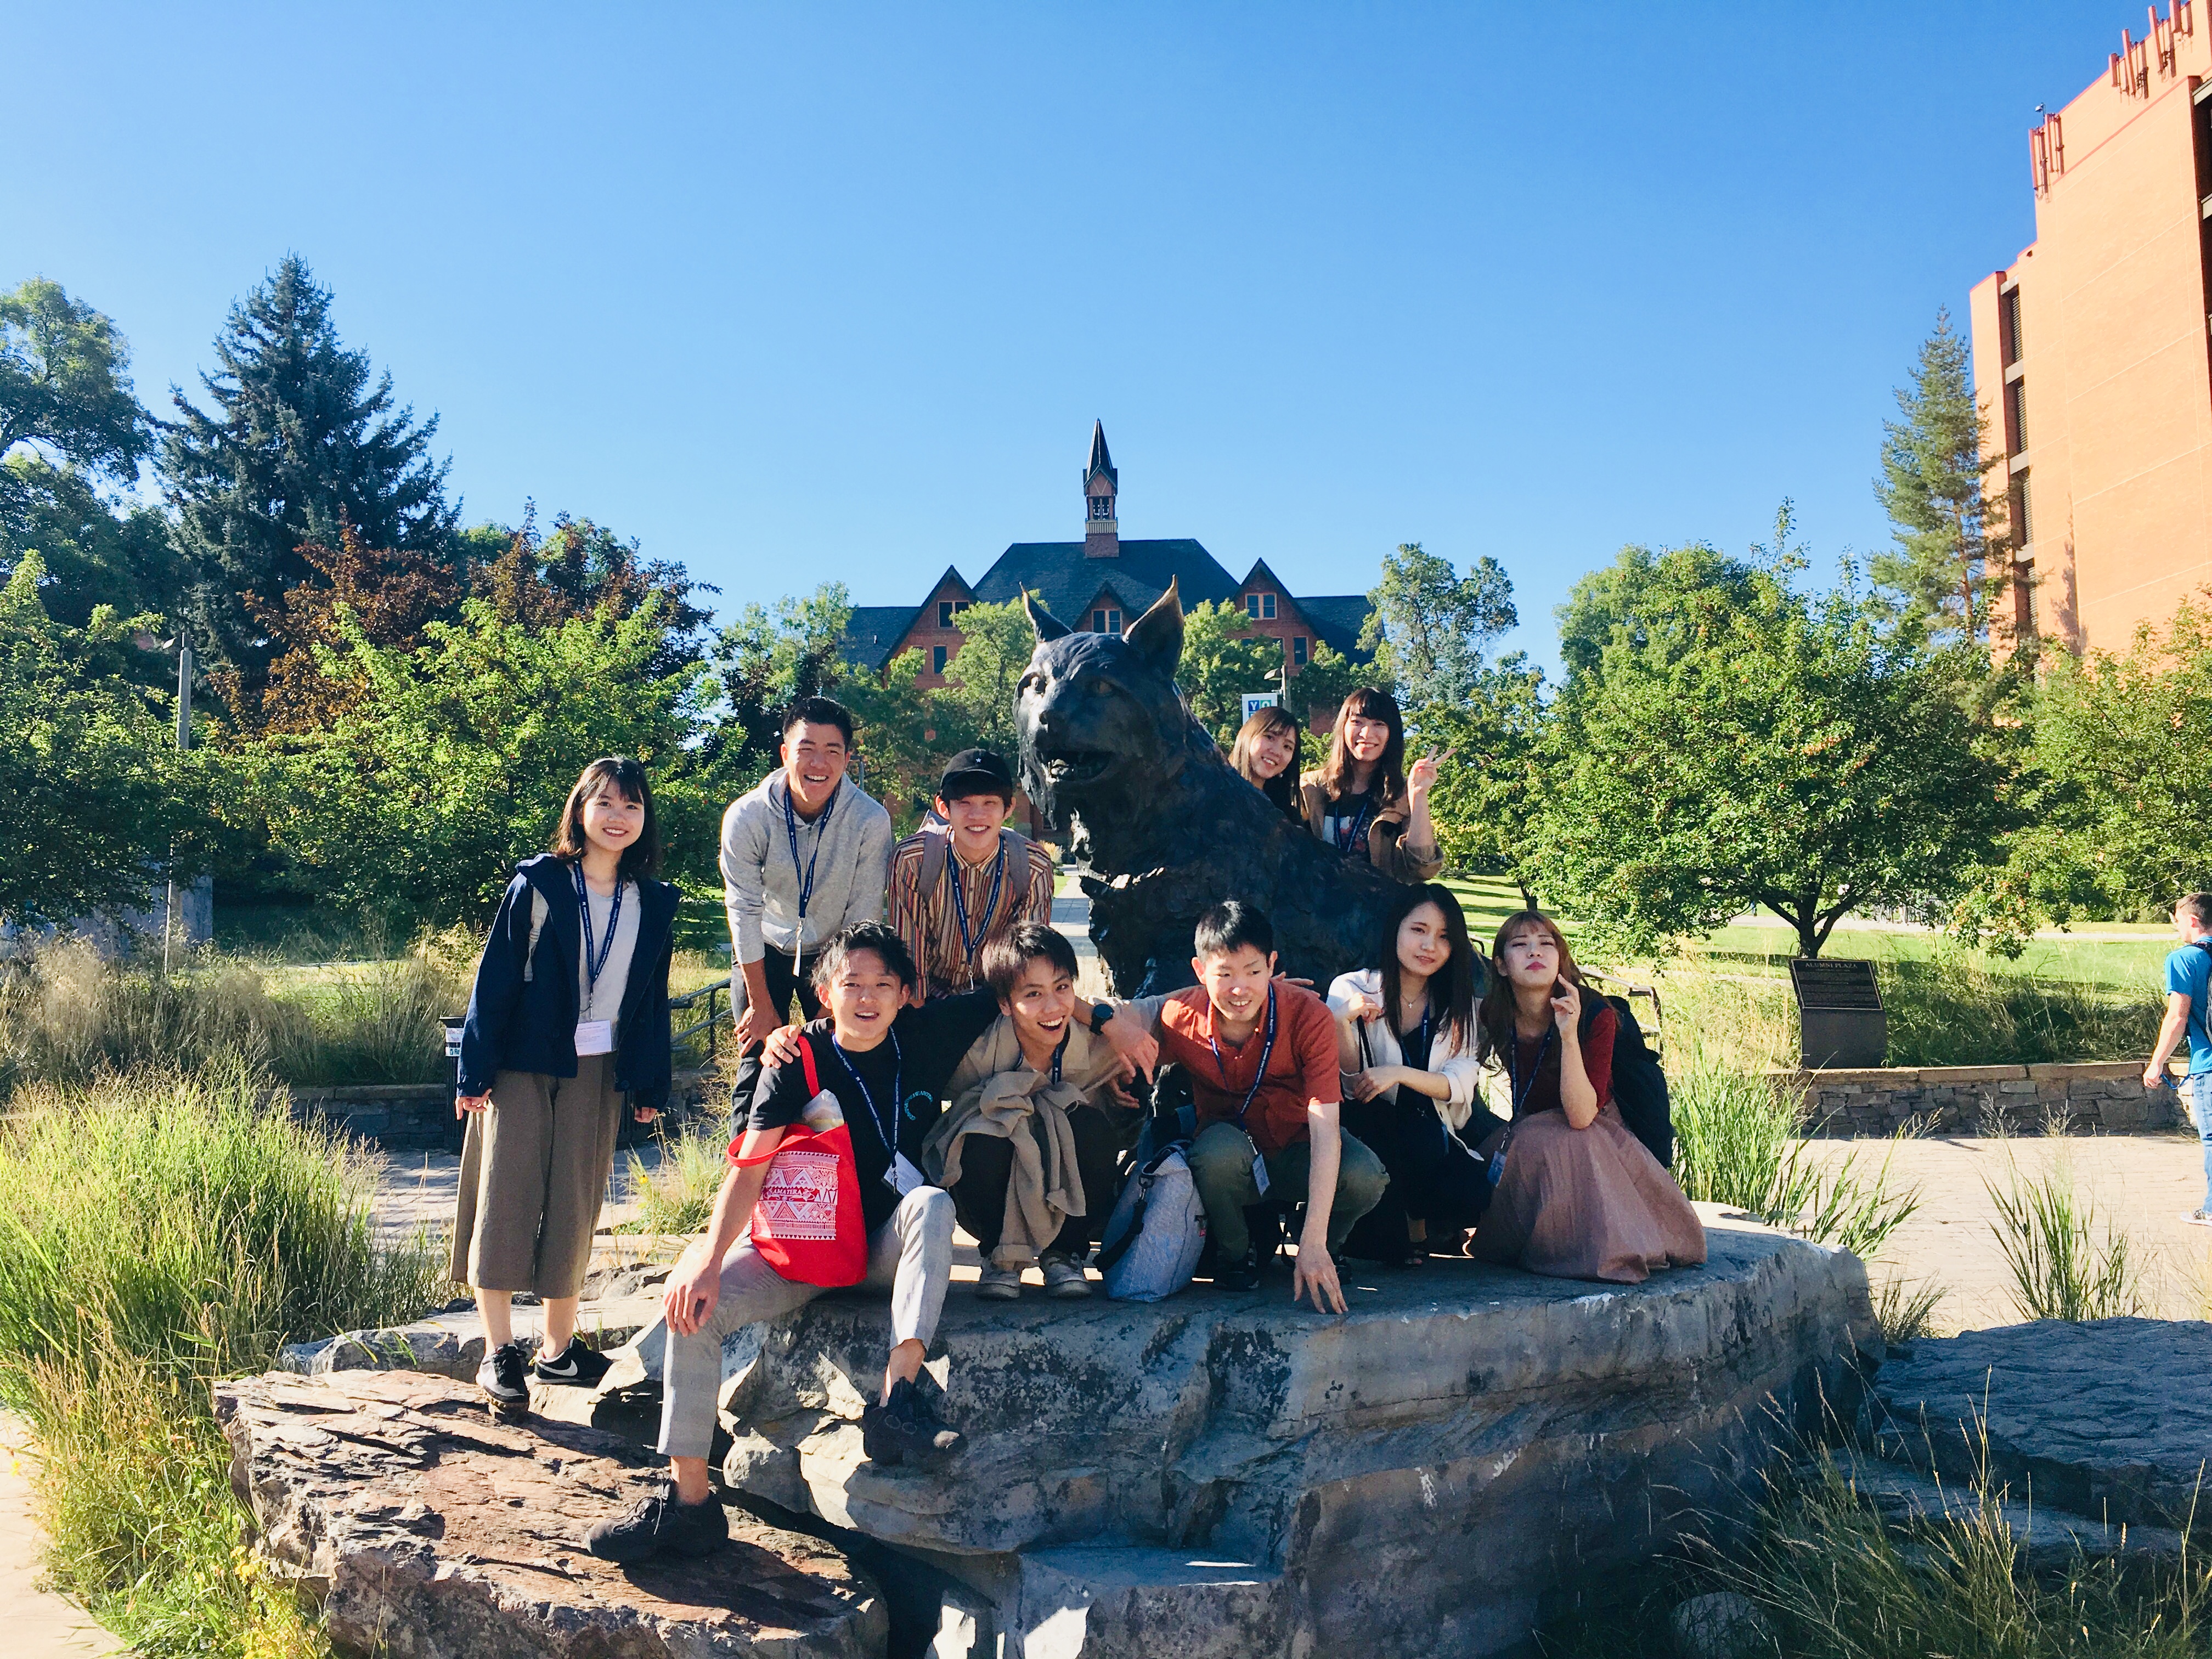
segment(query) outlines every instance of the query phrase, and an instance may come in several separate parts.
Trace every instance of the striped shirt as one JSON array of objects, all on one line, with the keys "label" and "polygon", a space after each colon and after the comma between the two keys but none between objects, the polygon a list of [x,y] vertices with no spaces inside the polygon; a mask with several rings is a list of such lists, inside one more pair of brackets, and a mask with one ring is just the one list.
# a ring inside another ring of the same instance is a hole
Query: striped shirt
[{"label": "striped shirt", "polygon": [[[933,999],[981,986],[980,962],[987,941],[1004,936],[1020,921],[1049,924],[1056,870],[1050,854],[1038,843],[1024,839],[1018,844],[1026,857],[1009,853],[995,909],[990,908],[996,855],[971,868],[950,848],[933,892],[919,892],[927,832],[908,836],[893,851],[888,894],[890,923],[915,958],[925,999]],[[964,948],[951,886],[960,881],[974,949],[971,956]]]}]

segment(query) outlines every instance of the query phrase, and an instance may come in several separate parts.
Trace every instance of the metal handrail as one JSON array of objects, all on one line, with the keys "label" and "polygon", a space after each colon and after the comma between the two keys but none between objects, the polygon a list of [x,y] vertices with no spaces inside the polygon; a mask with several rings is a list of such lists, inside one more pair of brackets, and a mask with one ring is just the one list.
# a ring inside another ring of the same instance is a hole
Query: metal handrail
[{"label": "metal handrail", "polygon": [[[728,980],[720,978],[669,1002],[672,1048],[705,1030],[707,1036],[707,1051],[709,1060],[716,1058],[720,1012],[717,1000],[730,994]],[[450,1058],[459,1057],[463,1017],[455,1016],[443,1018],[446,1055]],[[695,1008],[703,998],[707,1004],[706,1016],[679,1030],[676,1029],[676,1012]]]},{"label": "metal handrail", "polygon": [[[703,1030],[707,1033],[708,1057],[712,1060],[717,1054],[718,998],[728,996],[730,988],[727,979],[718,979],[692,992],[669,1000],[672,1048]],[[677,1011],[693,1009],[703,998],[707,1004],[706,1016],[679,1030],[675,1029]]]}]

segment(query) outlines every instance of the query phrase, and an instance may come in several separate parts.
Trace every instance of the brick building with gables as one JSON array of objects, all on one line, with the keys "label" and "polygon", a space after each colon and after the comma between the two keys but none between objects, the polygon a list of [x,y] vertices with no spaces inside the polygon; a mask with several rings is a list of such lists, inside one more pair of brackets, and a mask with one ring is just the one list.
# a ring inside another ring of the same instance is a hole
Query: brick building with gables
[{"label": "brick building with gables", "polygon": [[1365,594],[1297,596],[1261,559],[1239,581],[1195,539],[1122,539],[1118,527],[1118,482],[1101,423],[1096,423],[1084,475],[1085,533],[1081,541],[1012,544],[973,585],[949,566],[918,605],[854,606],[843,644],[847,659],[878,672],[908,648],[924,653],[921,686],[940,686],[962,641],[958,615],[969,603],[1016,601],[1026,588],[1056,617],[1073,629],[1118,634],[1161,596],[1173,579],[1186,608],[1222,600],[1244,606],[1252,634],[1281,641],[1287,674],[1294,678],[1319,642],[1357,660],[1366,660],[1357,642],[1370,606]]}]

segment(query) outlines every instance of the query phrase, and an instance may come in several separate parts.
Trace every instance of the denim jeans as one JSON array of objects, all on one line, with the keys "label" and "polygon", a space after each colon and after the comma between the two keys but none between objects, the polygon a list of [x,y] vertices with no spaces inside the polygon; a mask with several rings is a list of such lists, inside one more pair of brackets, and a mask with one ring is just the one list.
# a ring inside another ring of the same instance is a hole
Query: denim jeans
[{"label": "denim jeans", "polygon": [[2203,1145],[2208,1189],[2203,1207],[2212,1212],[2212,1073],[2191,1073],[2182,1085],[2190,1115],[2198,1133]]}]

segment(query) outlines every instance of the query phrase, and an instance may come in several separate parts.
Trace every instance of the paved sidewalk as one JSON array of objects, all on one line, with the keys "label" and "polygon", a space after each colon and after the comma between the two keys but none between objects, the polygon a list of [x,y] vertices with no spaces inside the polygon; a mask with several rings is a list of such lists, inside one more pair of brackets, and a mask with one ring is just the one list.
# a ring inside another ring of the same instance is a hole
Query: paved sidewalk
[{"label": "paved sidewalk", "polygon": [[32,1517],[28,1470],[28,1437],[23,1422],[10,1413],[0,1412],[0,1614],[7,1620],[4,1649],[9,1659],[73,1659],[123,1652],[122,1643],[94,1623],[82,1609],[62,1596],[37,1588],[40,1539]]},{"label": "paved sidewalk", "polygon": [[[2075,1192],[2094,1206],[2092,1239],[2101,1243],[2107,1224],[2124,1233],[2143,1257],[2153,1313],[2169,1318],[2202,1319],[2212,1297],[2212,1229],[2187,1225],[2179,1218],[2203,1200],[2204,1180],[2201,1146],[2194,1133],[1931,1138],[1898,1144],[1892,1181],[1922,1187],[1922,1207],[1893,1237],[1869,1271],[1877,1286],[1887,1278],[1936,1279],[1948,1291],[1933,1317],[1942,1332],[2016,1323],[2022,1316],[2012,1300],[2013,1280],[1994,1226],[1998,1216],[1987,1186],[2006,1190],[2014,1171],[2032,1178],[2061,1166],[2070,1170]],[[1824,1164],[1854,1158],[1869,1179],[1889,1144],[1863,1139],[1811,1141],[1808,1149]]]}]

